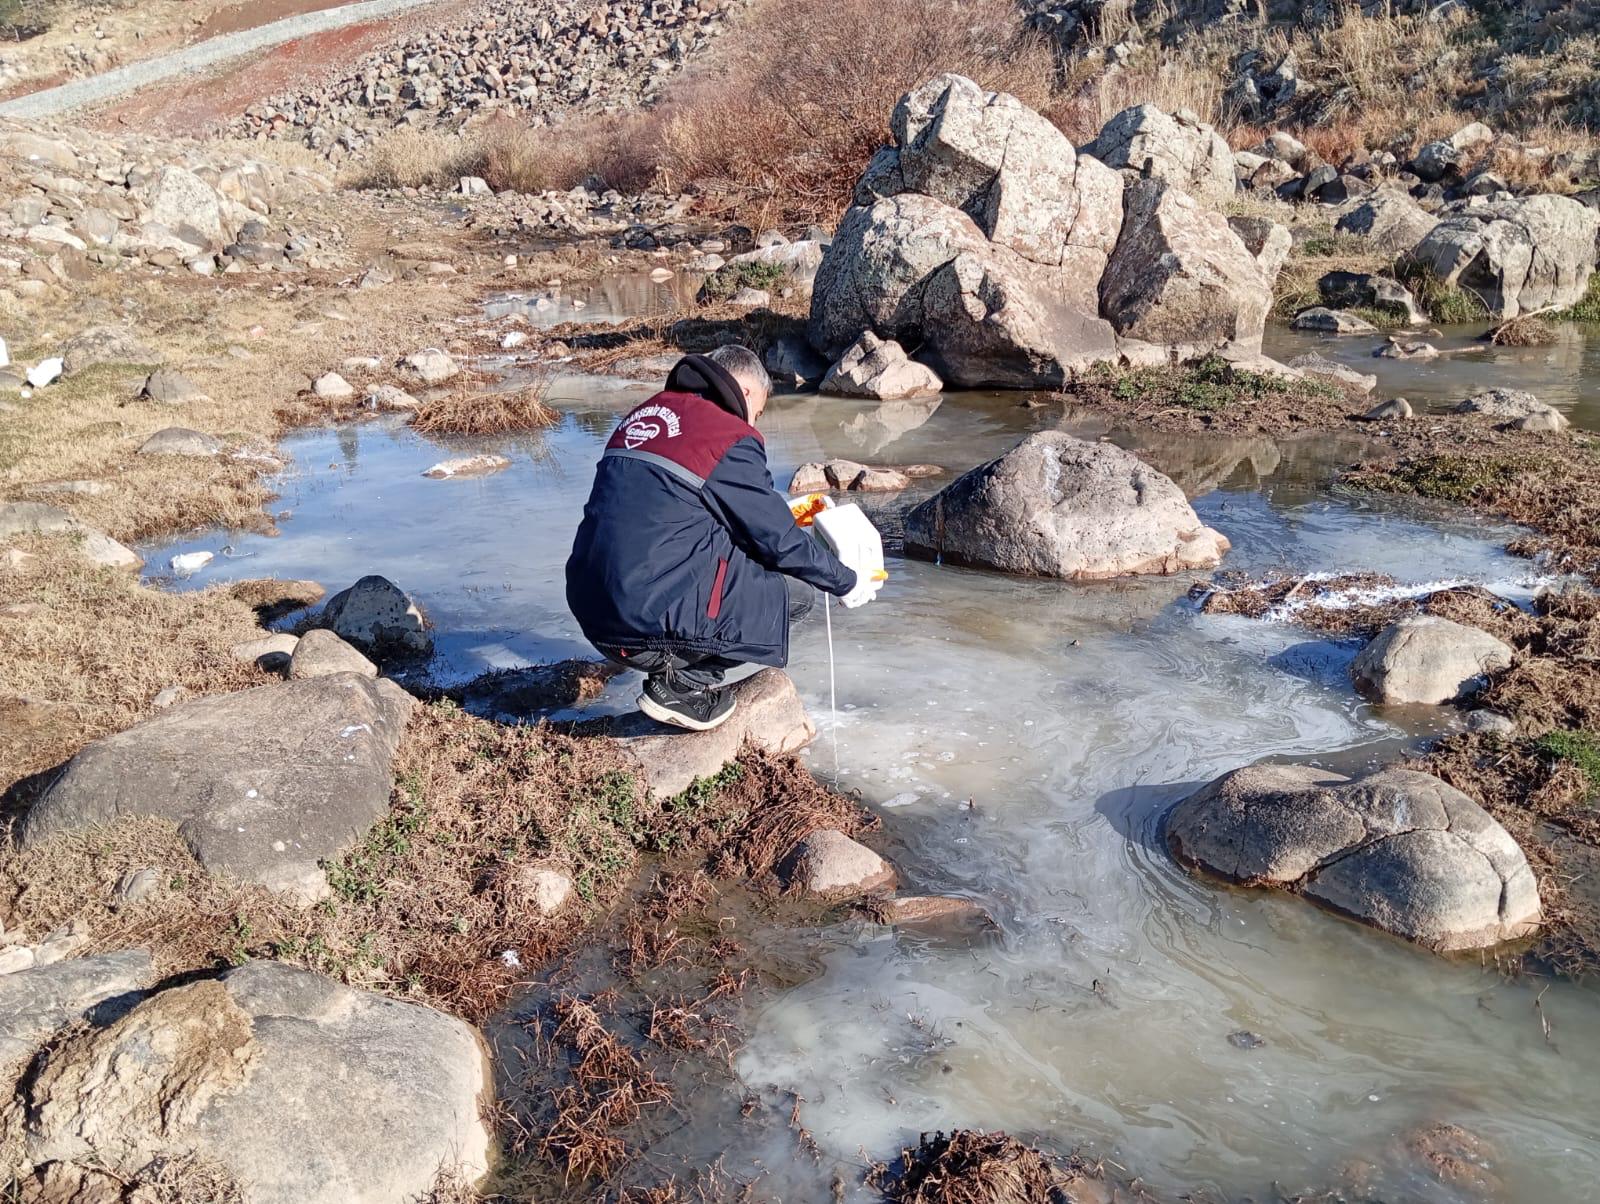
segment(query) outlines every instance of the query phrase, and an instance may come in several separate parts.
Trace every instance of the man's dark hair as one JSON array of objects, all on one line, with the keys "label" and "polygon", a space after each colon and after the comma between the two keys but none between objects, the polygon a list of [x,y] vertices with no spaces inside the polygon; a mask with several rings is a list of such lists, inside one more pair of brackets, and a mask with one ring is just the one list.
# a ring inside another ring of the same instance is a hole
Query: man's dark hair
[{"label": "man's dark hair", "polygon": [[727,344],[709,353],[709,358],[747,385],[759,388],[765,396],[772,393],[772,380],[760,357],[747,347],[735,344]]}]

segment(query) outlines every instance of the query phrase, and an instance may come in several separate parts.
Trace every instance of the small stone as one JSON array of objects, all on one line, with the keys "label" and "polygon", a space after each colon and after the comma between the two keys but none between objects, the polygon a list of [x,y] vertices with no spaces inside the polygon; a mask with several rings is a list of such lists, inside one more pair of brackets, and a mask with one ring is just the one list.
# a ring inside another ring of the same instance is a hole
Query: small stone
[{"label": "small stone", "polygon": [[1411,360],[1434,360],[1441,354],[1435,346],[1422,340],[1396,338],[1392,338],[1374,353],[1379,358]]},{"label": "small stone", "polygon": [[424,383],[430,385],[441,384],[459,374],[460,368],[449,354],[439,349],[428,349],[411,355],[403,361],[403,365]]},{"label": "small stone", "polygon": [[354,388],[343,376],[335,372],[328,372],[320,377],[313,383],[312,390],[316,396],[325,400],[346,400],[354,395]]},{"label": "small stone", "polygon": [[274,633],[267,636],[233,645],[230,653],[239,661],[256,664],[259,668],[271,672],[283,671],[287,669],[300,639],[289,633]]},{"label": "small stone", "polygon": [[184,428],[172,427],[157,432],[148,438],[138,449],[140,455],[167,455],[200,458],[214,457],[223,451],[223,444],[212,435]]},{"label": "small stone", "polygon": [[1407,420],[1414,417],[1413,408],[1405,398],[1395,398],[1381,403],[1364,414],[1362,419],[1369,421]]},{"label": "small stone", "polygon": [[366,402],[369,408],[385,412],[401,412],[418,410],[420,402],[406,391],[395,386],[385,384],[375,386],[368,391]]},{"label": "small stone", "polygon": [[568,901],[575,888],[573,880],[566,873],[547,867],[528,866],[520,870],[515,878],[518,891],[526,897],[541,915],[551,916],[559,912]]},{"label": "small stone", "polygon": [[1487,709],[1479,709],[1468,713],[1465,726],[1469,732],[1502,736],[1514,736],[1518,730],[1514,720],[1503,714]]},{"label": "small stone", "polygon": [[810,834],[796,844],[777,871],[787,887],[801,889],[810,894],[823,897],[865,893],[892,887],[897,877],[893,867],[875,852],[836,830],[824,829]]},{"label": "small stone", "polygon": [[158,692],[154,697],[151,704],[155,709],[166,709],[184,700],[188,696],[188,692],[183,686],[169,686]]},{"label": "small stone", "polygon": [[289,680],[300,680],[342,673],[354,673],[367,677],[377,677],[377,667],[360,652],[331,631],[323,629],[313,629],[300,638],[291,655],[288,667]]},{"label": "small stone", "polygon": [[772,305],[772,298],[769,291],[746,287],[740,289],[729,298],[729,303],[732,307],[750,309]]},{"label": "small stone", "polygon": [[161,872],[155,868],[148,867],[125,872],[119,880],[115,889],[118,899],[125,903],[137,902],[150,896],[159,887],[161,880]]},{"label": "small stone", "polygon": [[177,405],[210,400],[200,388],[180,373],[165,369],[158,369],[147,377],[140,391],[140,397],[163,404]]},{"label": "small stone", "polygon": [[1297,313],[1291,323],[1293,329],[1341,335],[1367,335],[1376,333],[1376,327],[1366,320],[1346,311],[1317,306],[1306,309]]}]

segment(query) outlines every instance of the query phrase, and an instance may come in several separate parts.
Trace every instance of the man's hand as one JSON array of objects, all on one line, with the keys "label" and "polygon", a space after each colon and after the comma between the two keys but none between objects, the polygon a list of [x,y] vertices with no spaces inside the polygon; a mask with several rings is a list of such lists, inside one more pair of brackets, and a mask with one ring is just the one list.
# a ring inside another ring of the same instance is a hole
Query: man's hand
[{"label": "man's hand", "polygon": [[864,572],[858,571],[855,587],[841,599],[843,607],[853,609],[872,601],[883,586],[886,575],[876,578]]}]

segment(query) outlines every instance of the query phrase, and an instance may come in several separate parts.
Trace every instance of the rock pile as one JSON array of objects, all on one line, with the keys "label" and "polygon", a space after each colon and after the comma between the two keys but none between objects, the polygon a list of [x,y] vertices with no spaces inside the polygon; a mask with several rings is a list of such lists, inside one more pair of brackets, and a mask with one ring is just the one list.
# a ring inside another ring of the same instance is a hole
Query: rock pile
[{"label": "rock pile", "polygon": [[78,280],[96,268],[138,262],[165,268],[185,268],[204,275],[262,265],[313,264],[317,241],[272,228],[272,216],[282,201],[297,191],[326,190],[332,185],[316,176],[211,147],[21,126],[0,121],[0,282],[8,269],[19,277],[10,287],[26,296]]},{"label": "rock pile", "polygon": [[468,19],[371,54],[335,82],[316,91],[275,96],[250,107],[228,129],[234,137],[292,139],[324,153],[336,161],[395,126],[427,127],[506,111],[542,124],[572,112],[612,112],[652,102],[681,67],[720,33],[744,0],[613,0],[596,5],[588,0],[491,0],[472,9]]},{"label": "rock pile", "polygon": [[1090,150],[1100,150],[1126,174],[1088,153],[1078,153],[1054,125],[1010,95],[985,92],[969,79],[947,73],[906,94],[892,116],[893,145],[880,150],[868,166],[816,277],[808,333],[812,346],[836,361],[865,333],[913,348],[944,382],[967,387],[1055,387],[1100,362],[1132,357],[1142,362],[1206,353],[1257,357],[1281,250],[1258,257],[1222,215],[1206,208],[1183,188],[1221,194],[1214,171],[1217,135],[1207,127],[1144,108],[1115,117]]}]

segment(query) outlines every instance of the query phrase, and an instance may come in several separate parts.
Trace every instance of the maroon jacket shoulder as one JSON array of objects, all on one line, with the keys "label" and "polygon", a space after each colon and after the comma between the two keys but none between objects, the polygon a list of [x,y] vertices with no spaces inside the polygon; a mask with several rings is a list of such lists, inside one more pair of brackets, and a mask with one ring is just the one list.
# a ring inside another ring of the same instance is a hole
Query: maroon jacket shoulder
[{"label": "maroon jacket shoulder", "polygon": [[640,453],[667,459],[703,480],[711,475],[729,449],[742,439],[752,438],[764,447],[764,440],[757,429],[697,394],[664,392],[658,393],[626,415],[607,444],[607,450]]}]

